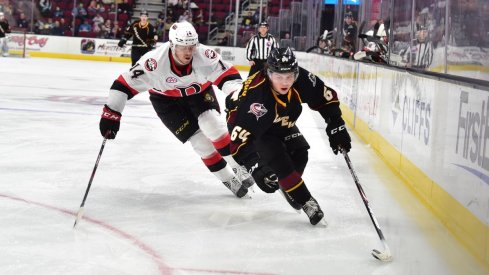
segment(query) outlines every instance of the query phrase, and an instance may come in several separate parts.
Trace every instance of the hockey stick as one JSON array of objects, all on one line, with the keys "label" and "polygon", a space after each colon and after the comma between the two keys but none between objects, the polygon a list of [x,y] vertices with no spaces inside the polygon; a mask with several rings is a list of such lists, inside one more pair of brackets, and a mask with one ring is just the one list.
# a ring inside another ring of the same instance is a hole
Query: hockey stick
[{"label": "hockey stick", "polygon": [[85,193],[76,217],[73,227],[74,229],[76,226],[78,221],[82,218],[84,210],[84,205],[86,200],[94,177],[100,160],[103,151],[106,143],[109,132],[110,131],[108,131],[104,138],[94,167],[91,176]]},{"label": "hockey stick", "polygon": [[385,251],[380,251],[376,249],[373,249],[371,254],[375,258],[381,261],[387,262],[392,261],[392,256],[383,234],[378,223],[369,206],[369,203],[364,191],[354,170],[352,164],[348,155],[346,151],[341,149],[341,151],[344,157],[358,190],[361,196],[368,213],[373,224],[376,230]]}]

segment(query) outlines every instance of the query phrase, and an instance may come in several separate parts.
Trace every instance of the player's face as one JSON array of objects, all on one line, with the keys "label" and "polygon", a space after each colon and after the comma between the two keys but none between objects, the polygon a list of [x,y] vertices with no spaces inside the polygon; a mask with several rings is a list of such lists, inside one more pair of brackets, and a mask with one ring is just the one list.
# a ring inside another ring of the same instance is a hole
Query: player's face
[{"label": "player's face", "polygon": [[272,88],[277,92],[280,94],[287,94],[287,93],[294,83],[295,81],[295,75],[293,72],[285,73],[278,73],[274,72],[269,75],[272,84]]},{"label": "player's face", "polygon": [[197,46],[195,45],[184,46],[182,45],[175,45],[175,57],[178,63],[182,65],[186,65],[190,63]]},{"label": "player's face", "polygon": [[148,20],[148,16],[144,15],[141,15],[140,17],[141,23],[145,24]]}]

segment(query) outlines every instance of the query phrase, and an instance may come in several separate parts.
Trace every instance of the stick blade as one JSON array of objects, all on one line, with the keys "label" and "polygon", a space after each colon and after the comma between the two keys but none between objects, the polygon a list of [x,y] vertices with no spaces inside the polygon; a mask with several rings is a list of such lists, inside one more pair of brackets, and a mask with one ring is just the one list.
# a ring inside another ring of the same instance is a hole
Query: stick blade
[{"label": "stick blade", "polygon": [[378,260],[382,261],[383,262],[389,262],[393,260],[393,258],[391,254],[387,251],[382,252],[378,250],[374,249],[373,248],[371,255]]},{"label": "stick blade", "polygon": [[79,220],[81,220],[82,216],[83,216],[84,208],[85,207],[80,207],[80,208],[77,214],[73,227],[74,230]]}]

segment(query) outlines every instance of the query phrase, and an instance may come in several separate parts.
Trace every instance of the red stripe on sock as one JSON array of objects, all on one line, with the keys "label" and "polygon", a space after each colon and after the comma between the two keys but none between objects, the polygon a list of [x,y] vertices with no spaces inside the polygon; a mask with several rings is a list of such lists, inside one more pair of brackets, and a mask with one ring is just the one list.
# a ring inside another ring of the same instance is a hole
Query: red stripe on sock
[{"label": "red stripe on sock", "polygon": [[227,133],[215,141],[212,141],[213,144],[216,149],[221,149],[227,146],[229,146],[230,142],[230,137],[229,133]]},{"label": "red stripe on sock", "polygon": [[279,179],[280,186],[285,190],[292,188],[302,181],[300,174],[294,171],[294,172],[290,174],[286,177],[282,179]]},{"label": "red stripe on sock", "polygon": [[203,160],[203,161],[206,166],[211,166],[218,163],[218,162],[222,160],[222,157],[217,151],[209,156],[201,159]]}]

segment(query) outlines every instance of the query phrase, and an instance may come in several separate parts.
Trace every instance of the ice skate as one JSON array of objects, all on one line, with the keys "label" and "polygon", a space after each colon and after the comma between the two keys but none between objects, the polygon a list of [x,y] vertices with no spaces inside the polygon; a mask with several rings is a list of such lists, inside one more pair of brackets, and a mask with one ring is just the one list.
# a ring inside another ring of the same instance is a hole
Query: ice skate
[{"label": "ice skate", "polygon": [[235,177],[234,177],[229,180],[222,183],[230,190],[239,198],[241,198],[247,195],[248,191],[248,189],[242,185],[241,181],[240,181]]},{"label": "ice skate", "polygon": [[293,208],[298,212],[296,213],[300,213],[300,211],[302,208],[302,207],[299,203],[295,202],[293,198],[286,192],[280,188],[280,192],[292,208]]},{"label": "ice skate", "polygon": [[246,169],[244,166],[233,167],[233,172],[236,174],[237,178],[241,181],[242,185],[246,188],[250,188],[251,186],[255,184],[255,182],[252,176]]},{"label": "ice skate", "polygon": [[[302,208],[309,218],[311,224],[314,225],[318,224],[323,218],[324,214],[319,205],[317,201],[312,197],[302,206]],[[323,220],[322,224],[327,227],[327,223]]]}]

